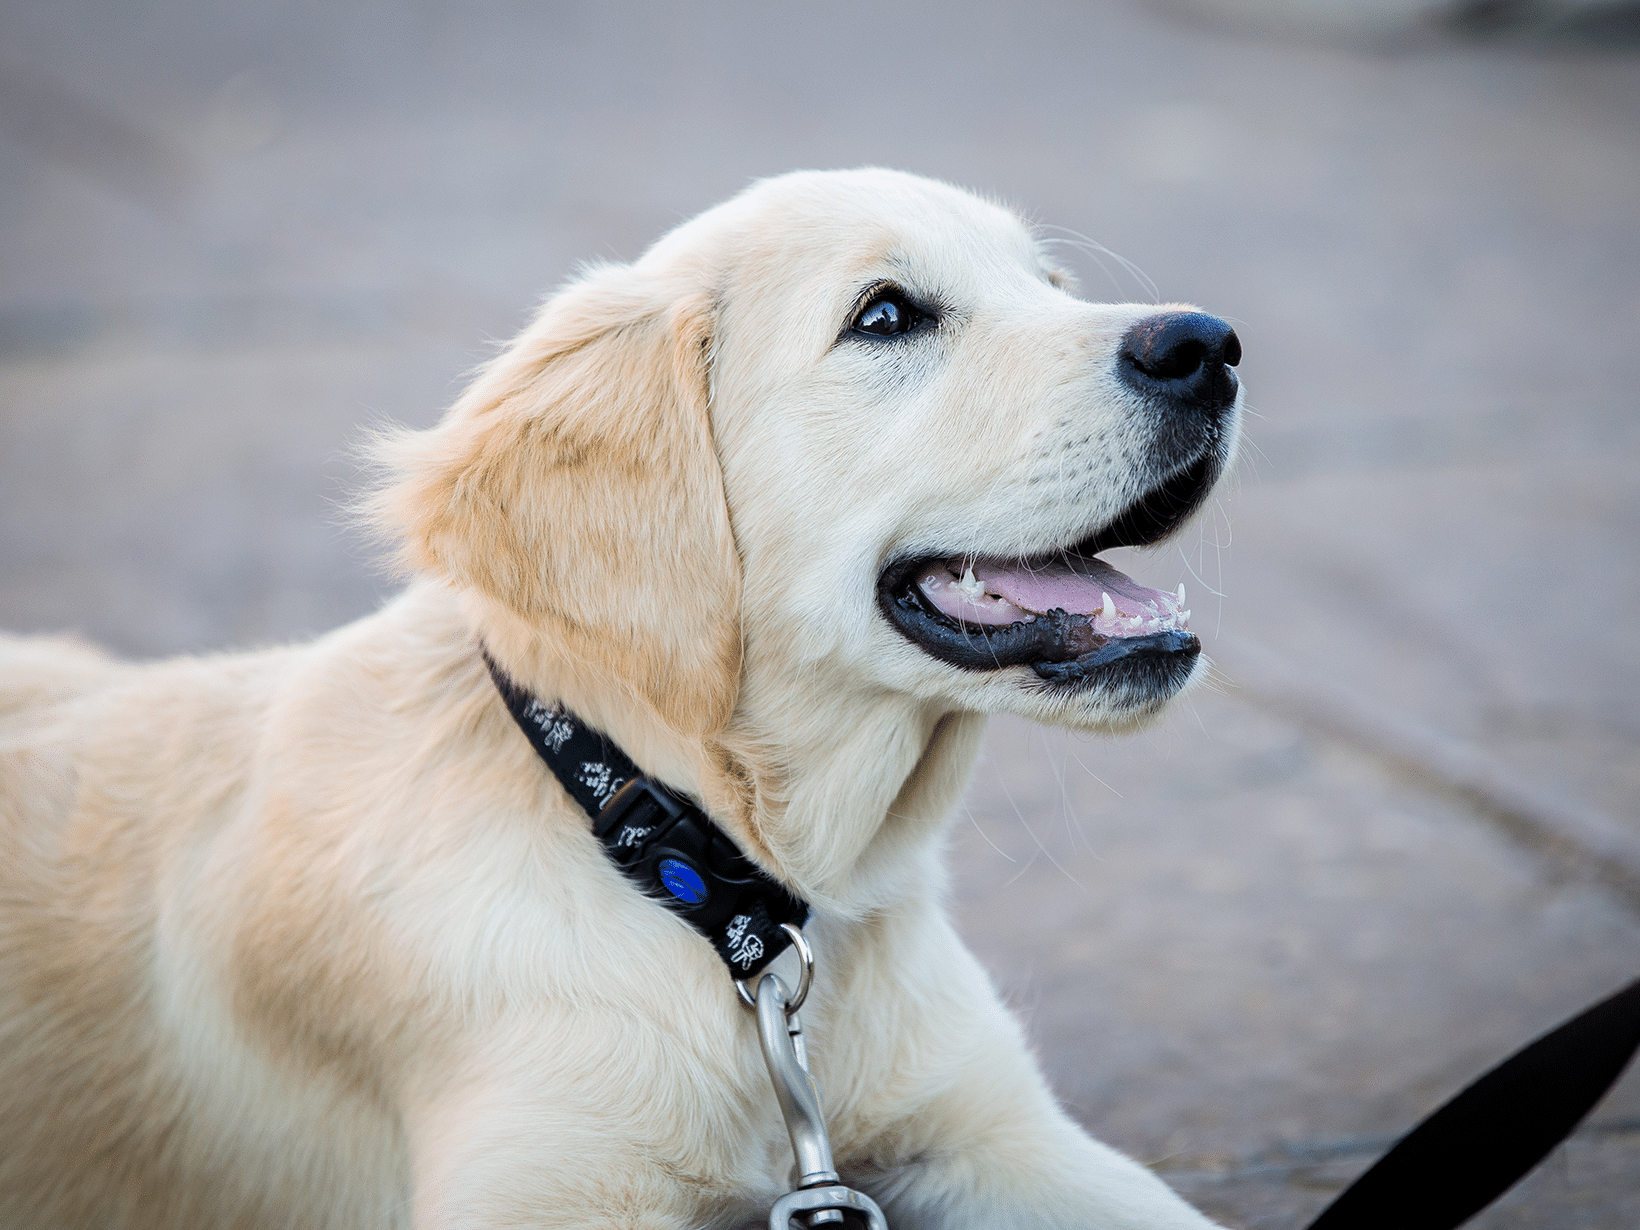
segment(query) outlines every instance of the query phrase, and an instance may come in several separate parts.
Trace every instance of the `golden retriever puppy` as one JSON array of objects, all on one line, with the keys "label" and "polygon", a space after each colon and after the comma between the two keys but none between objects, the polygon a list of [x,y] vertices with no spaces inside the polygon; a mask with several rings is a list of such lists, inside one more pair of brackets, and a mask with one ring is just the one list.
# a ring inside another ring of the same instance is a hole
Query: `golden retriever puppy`
[{"label": "golden retriever puppy", "polygon": [[943,835],[991,711],[1094,731],[1134,726],[1192,681],[1199,649],[1177,596],[1145,588],[1093,557],[1101,549],[1162,539],[1202,502],[1235,448],[1239,343],[1223,322],[1190,310],[1079,301],[1016,215],[946,185],[883,170],[773,178],[676,229],[632,265],[597,267],[559,291],[434,429],[392,437],[374,517],[398,536],[416,580],[382,611],[304,646],[133,666],[60,641],[0,641],[0,1224],[10,1230],[572,1227],[677,1230],[756,1223],[788,1187],[792,1156],[750,1013],[712,942],[622,873],[512,717],[484,659],[539,707],[605,733],[652,779],[699,803],[745,857],[807,905],[817,971],[803,1017],[841,1178],[878,1199],[894,1229],[1034,1227],[1177,1230],[1208,1225],[1145,1169],[1092,1140],[1056,1106],[1019,1031],[946,916]]}]

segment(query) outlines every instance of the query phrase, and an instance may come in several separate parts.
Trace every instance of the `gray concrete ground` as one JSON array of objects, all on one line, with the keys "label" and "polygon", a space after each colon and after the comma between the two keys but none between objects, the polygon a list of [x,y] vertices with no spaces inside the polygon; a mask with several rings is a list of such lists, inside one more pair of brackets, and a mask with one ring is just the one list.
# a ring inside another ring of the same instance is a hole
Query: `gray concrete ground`
[{"label": "gray concrete ground", "polygon": [[[1156,584],[1185,581],[1219,676],[1152,733],[1099,742],[1000,721],[956,834],[955,909],[1030,1026],[1044,1062],[1073,1111],[1233,1226],[1296,1227],[1418,1115],[1536,1032],[1640,971],[1640,511],[1633,347],[1640,306],[1640,68],[1633,20],[1606,18],[1595,37],[1428,34],[1379,48],[1237,33],[1115,0],[1001,5],[264,4],[7,2],[0,24],[0,625],[76,629],[131,654],[172,653],[306,636],[372,608],[390,587],[339,509],[358,477],[349,451],[373,421],[432,422],[473,364],[579,259],[634,256],[651,237],[758,176],[800,166],[892,164],[998,193],[1129,258],[1167,298],[1199,301],[1238,322],[1253,415],[1240,476],[1198,533],[1133,565]],[[1575,1140],[1477,1226],[1617,1229],[1640,1224],[1640,1079],[1631,1076]],[[1069,243],[1090,296],[1148,298],[1147,283]]]}]

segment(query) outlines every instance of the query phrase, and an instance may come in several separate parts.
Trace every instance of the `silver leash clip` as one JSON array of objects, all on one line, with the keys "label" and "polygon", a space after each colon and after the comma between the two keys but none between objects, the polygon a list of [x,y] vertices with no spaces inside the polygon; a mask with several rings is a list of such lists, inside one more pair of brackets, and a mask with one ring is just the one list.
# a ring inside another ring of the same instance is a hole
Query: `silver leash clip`
[{"label": "silver leash clip", "polygon": [[868,1230],[887,1230],[887,1222],[879,1206],[869,1197],[841,1183],[835,1167],[817,1086],[810,1074],[798,1008],[806,997],[812,977],[813,955],[800,929],[783,923],[802,960],[803,968],[797,995],[789,1000],[784,982],[774,973],[764,973],[753,996],[742,982],[738,984],[742,998],[756,1010],[762,1051],[791,1142],[796,1162],[795,1189],[778,1199],[770,1211],[769,1230],[790,1230],[794,1221],[807,1230],[843,1225],[846,1212],[854,1212],[866,1221]]}]

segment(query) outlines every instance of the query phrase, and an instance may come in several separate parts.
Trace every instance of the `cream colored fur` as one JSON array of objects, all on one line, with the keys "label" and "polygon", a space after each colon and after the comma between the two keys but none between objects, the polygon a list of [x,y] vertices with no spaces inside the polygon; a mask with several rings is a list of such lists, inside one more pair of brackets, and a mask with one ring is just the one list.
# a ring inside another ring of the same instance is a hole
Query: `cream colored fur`
[{"label": "cream colored fur", "polygon": [[[941,837],[991,710],[1098,731],[1149,715],[1044,691],[1026,668],[970,673],[941,664],[903,639],[875,609],[874,580],[886,559],[920,550],[1026,554],[1071,543],[1138,495],[1147,438],[1110,368],[1122,332],[1155,307],[1095,305],[1072,298],[1015,215],[948,187],[894,172],[802,173],[762,183],[671,233],[633,265],[597,268],[557,294],[434,430],[394,438],[376,516],[400,537],[418,580],[382,611],[307,646],[131,666],[63,641],[0,640],[0,1226],[13,1230],[572,1226],[671,1229],[755,1223],[785,1186],[791,1156],[747,1013],[707,942],[620,877],[505,712],[477,655],[481,640],[516,678],[612,734],[647,771],[701,799],[750,854],[812,902],[819,971],[805,1021],[841,1170],[882,1202],[894,1230],[945,1227],[1199,1228],[1208,1225],[1145,1170],[1090,1139],[1057,1107],[1010,1016],[946,918]],[[881,279],[917,286],[949,310],[930,361],[886,369],[838,338],[862,289]]]}]

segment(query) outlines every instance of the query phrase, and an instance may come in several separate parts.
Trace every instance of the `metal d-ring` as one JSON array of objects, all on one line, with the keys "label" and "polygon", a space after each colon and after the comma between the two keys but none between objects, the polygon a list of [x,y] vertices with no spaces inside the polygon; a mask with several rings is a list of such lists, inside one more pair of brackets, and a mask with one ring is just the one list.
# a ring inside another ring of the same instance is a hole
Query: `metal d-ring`
[{"label": "metal d-ring", "polygon": [[[801,929],[789,923],[781,923],[781,928],[790,938],[800,957],[801,965],[798,985],[791,998],[784,1003],[784,1011],[788,1016],[797,1012],[805,1001],[812,984],[814,961],[813,953]],[[734,982],[744,1006],[756,1011],[757,1001],[754,991],[748,987],[747,980],[741,979]],[[759,975],[760,982],[765,975]]]}]

